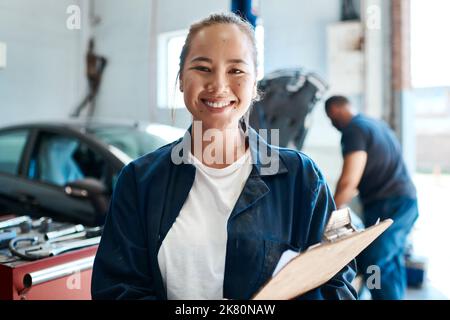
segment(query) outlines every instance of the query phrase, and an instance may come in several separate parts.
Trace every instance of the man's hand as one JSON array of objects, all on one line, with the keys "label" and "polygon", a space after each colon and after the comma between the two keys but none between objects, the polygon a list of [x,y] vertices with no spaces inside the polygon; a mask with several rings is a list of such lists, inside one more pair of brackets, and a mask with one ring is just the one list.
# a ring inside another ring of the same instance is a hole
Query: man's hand
[{"label": "man's hand", "polygon": [[367,151],[356,151],[349,154],[344,157],[344,162],[342,172],[337,185],[335,195],[335,201],[337,208],[341,208],[350,202],[354,196],[356,196],[358,192],[357,189],[365,168],[367,161]]}]

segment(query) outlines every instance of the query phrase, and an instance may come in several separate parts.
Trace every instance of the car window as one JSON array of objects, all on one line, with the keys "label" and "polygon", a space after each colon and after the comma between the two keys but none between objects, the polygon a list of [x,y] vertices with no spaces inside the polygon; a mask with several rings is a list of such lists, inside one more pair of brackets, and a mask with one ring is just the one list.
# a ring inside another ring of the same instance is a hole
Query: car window
[{"label": "car window", "polygon": [[0,172],[5,173],[14,174],[18,173],[19,166],[22,154],[27,140],[28,132],[27,130],[22,130],[0,134]]},{"label": "car window", "polygon": [[107,128],[97,129],[92,132],[95,136],[107,144],[117,148],[133,159],[135,159],[164,145],[171,142],[158,136],[132,128],[126,128],[117,127],[113,128]]},{"label": "car window", "polygon": [[63,186],[70,182],[86,178],[94,178],[100,180],[107,186],[111,184],[110,179],[110,170],[108,165],[103,156],[102,156],[83,142],[75,138],[54,134],[45,133],[40,135],[31,159],[29,169],[29,177],[36,180],[54,184],[59,186]]}]

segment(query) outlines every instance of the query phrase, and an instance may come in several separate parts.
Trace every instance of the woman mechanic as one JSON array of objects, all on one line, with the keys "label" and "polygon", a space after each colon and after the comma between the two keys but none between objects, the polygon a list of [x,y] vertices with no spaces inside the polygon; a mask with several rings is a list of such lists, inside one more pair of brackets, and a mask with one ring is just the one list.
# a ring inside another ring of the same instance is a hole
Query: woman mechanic
[{"label": "woman mechanic", "polygon": [[[93,299],[250,299],[271,276],[283,252],[288,249],[302,251],[321,241],[323,230],[335,204],[322,174],[313,161],[302,153],[269,145],[248,124],[248,113],[252,103],[258,96],[256,74],[256,44],[252,26],[233,13],[212,15],[191,26],[180,57],[179,82],[186,107],[192,115],[193,123],[183,138],[135,160],[122,170],[113,194],[102,238],[94,264],[91,289]],[[356,299],[356,294],[351,285],[355,273],[353,261],[327,283],[305,294],[297,299]]]}]

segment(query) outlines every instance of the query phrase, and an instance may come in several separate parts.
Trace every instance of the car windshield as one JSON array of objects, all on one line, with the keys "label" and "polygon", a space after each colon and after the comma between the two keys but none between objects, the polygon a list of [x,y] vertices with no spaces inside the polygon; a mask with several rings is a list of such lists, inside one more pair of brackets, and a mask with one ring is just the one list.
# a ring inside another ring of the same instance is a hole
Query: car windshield
[{"label": "car windshield", "polygon": [[150,126],[145,129],[143,129],[132,127],[106,127],[93,129],[91,132],[98,138],[105,143],[118,149],[124,153],[132,159],[135,159],[145,154],[153,151],[160,147],[173,141],[180,137],[180,129],[164,126],[164,130],[159,130],[159,132],[153,132],[152,127]]}]

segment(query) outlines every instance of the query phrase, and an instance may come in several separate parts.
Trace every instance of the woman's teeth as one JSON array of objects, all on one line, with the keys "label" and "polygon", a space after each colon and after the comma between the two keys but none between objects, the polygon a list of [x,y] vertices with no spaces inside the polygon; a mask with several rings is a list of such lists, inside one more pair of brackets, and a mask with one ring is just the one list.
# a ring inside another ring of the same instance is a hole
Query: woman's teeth
[{"label": "woman's teeth", "polygon": [[234,101],[220,102],[212,102],[204,100],[204,103],[208,106],[214,108],[222,108],[230,106],[233,102]]}]

